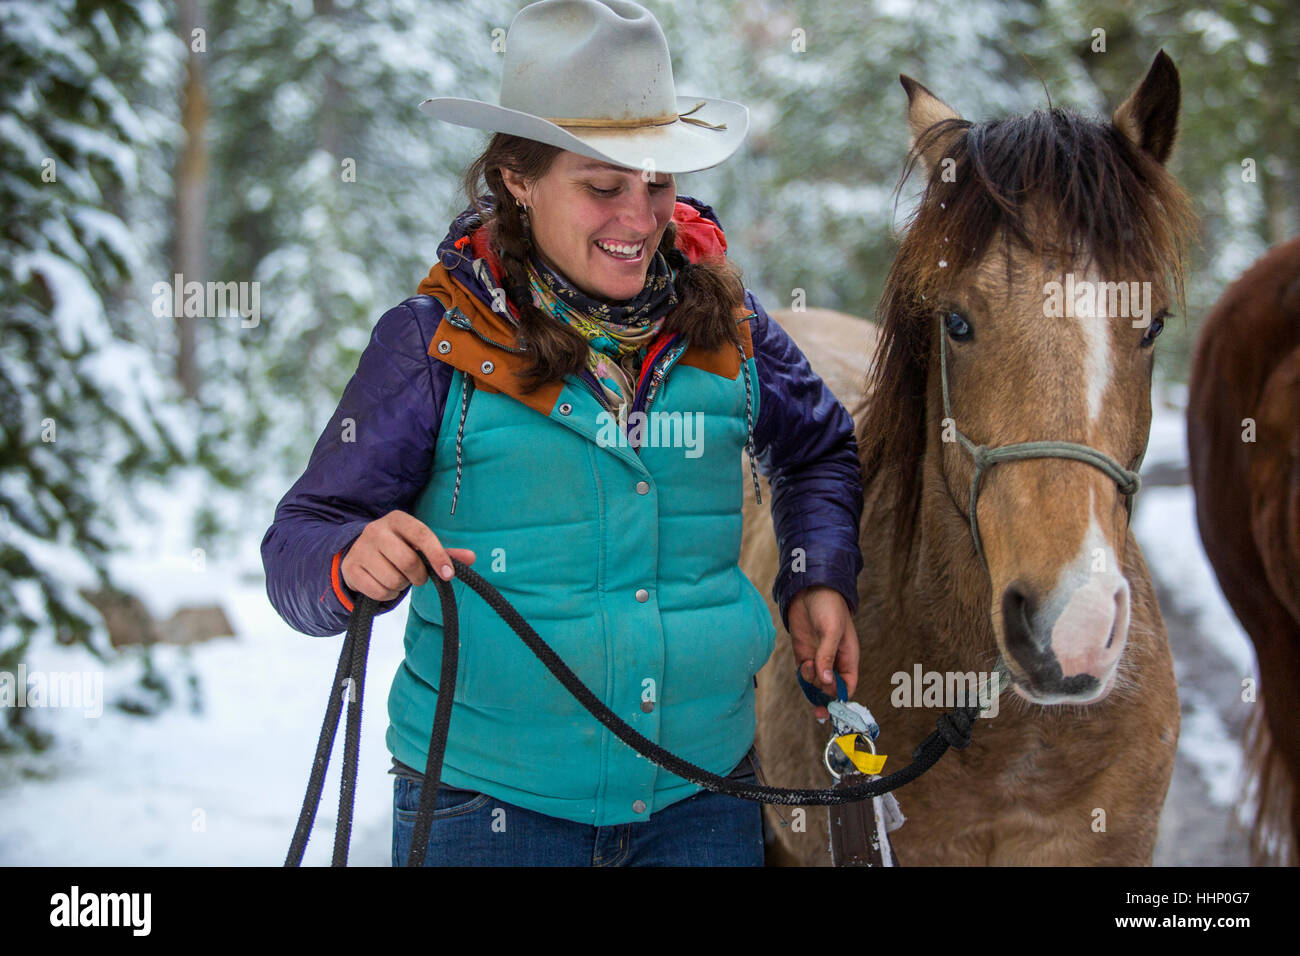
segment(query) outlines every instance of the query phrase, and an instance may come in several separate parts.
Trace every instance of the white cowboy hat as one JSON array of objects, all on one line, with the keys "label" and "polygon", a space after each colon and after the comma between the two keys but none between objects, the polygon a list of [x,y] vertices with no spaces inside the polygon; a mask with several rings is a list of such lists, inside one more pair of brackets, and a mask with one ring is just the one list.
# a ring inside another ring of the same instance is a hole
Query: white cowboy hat
[{"label": "white cowboy hat", "polygon": [[683,173],[705,169],[723,162],[741,145],[748,128],[748,108],[724,99],[676,96],[667,42],[659,24],[647,9],[629,0],[543,0],[525,7],[512,20],[507,36],[499,106],[476,100],[443,96],[422,101],[419,109],[431,116],[457,125],[517,135],[620,166],[666,173]]}]

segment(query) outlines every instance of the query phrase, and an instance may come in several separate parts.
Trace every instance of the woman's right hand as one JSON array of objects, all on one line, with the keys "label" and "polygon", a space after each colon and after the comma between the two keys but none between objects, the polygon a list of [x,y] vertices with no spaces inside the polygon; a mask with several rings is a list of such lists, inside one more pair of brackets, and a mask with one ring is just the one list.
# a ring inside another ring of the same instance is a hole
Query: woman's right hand
[{"label": "woman's right hand", "polygon": [[394,510],[365,526],[360,536],[353,543],[341,562],[340,571],[344,584],[353,591],[383,602],[395,598],[409,586],[418,586],[427,582],[428,575],[420,558],[421,551],[427,558],[430,565],[446,580],[455,575],[449,558],[453,557],[468,565],[474,564],[475,556],[471,550],[460,548],[445,549],[431,530],[417,518],[401,510]]}]

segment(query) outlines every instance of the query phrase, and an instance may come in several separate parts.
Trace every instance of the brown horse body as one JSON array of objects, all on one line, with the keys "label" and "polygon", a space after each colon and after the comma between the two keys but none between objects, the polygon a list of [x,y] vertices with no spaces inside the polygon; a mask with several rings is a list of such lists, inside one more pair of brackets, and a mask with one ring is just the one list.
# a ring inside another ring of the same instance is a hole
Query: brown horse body
[{"label": "brown horse body", "polygon": [[1300,802],[1296,799],[1300,778],[1300,617],[1300,238],[1273,248],[1223,293],[1203,324],[1192,363],[1187,417],[1190,470],[1196,497],[1198,525],[1205,549],[1228,601],[1254,644],[1259,667],[1259,690],[1249,724],[1248,764],[1257,803],[1251,841],[1252,857],[1257,863],[1300,863]]},{"label": "brown horse body", "polygon": [[[1044,320],[1045,280],[1069,270],[1095,278],[1148,281],[1158,304],[1167,300],[1162,273],[1180,278],[1181,245],[1191,221],[1184,196],[1162,168],[1172,144],[1178,97],[1177,73],[1164,54],[1107,128],[1058,111],[973,127],[921,86],[904,79],[917,154],[931,179],[882,296],[880,327],[831,312],[778,313],[776,318],[853,414],[865,481],[860,540],[864,561],[855,620],[862,653],[856,697],[872,709],[882,728],[878,745],[896,771],[954,702],[900,698],[916,671],[941,676],[991,674],[1000,659],[1013,687],[999,698],[997,714],[976,720],[970,744],[897,793],[907,822],[891,836],[903,864],[1148,864],[1179,738],[1179,711],[1171,658],[1153,588],[1114,480],[1090,464],[1056,457],[1008,462],[986,472],[977,501],[983,561],[967,517],[974,464],[951,436],[953,426],[992,447],[1048,438],[1090,446],[1135,469],[1149,434],[1152,324],[1116,320],[1113,310],[1087,319]],[[782,642],[758,678],[758,749],[768,780],[791,786],[827,786],[820,755],[830,730],[815,723],[794,679],[795,664],[788,642]],[[826,812],[811,807],[806,813],[769,809],[773,863],[828,864]],[[766,506],[746,505],[742,566],[761,592],[769,595],[782,553],[799,542],[776,542]],[[953,418],[944,414],[939,336],[946,335]],[[1086,173],[1061,182],[1066,158]],[[864,388],[860,371],[869,360],[874,371]],[[950,156],[956,182],[943,173]]]},{"label": "brown horse body", "polygon": [[[1164,627],[1140,549],[1130,538],[1125,573],[1134,589],[1125,675],[1129,693],[1112,693],[1102,704],[1085,707],[1041,707],[1002,697],[999,716],[977,720],[968,749],[949,752],[931,771],[897,793],[908,822],[891,836],[903,865],[1139,865],[1151,862],[1159,816],[1172,771],[1179,725],[1176,689]],[[923,670],[946,673],[988,671],[995,643],[987,607],[981,607],[978,558],[969,549],[969,527],[945,491],[934,460],[925,469],[921,526],[922,548],[909,571],[910,587],[896,592],[889,585],[894,557],[903,550],[889,533],[888,495],[879,481],[866,487],[861,537],[864,564],[855,623],[863,647],[857,699],[867,704],[882,726],[879,751],[890,755],[889,771],[910,762],[910,751],[934,729],[939,708],[892,708],[893,674]],[[781,642],[758,678],[758,749],[766,778],[785,787],[823,787],[830,783],[820,757],[830,730],[811,720],[809,707],[794,678],[795,664],[788,642]],[[846,397],[860,426],[867,402],[850,400],[837,386],[851,380],[845,357],[873,351],[877,334],[873,324],[837,312],[773,313],[836,394]],[[777,839],[769,861],[781,865],[829,865],[826,811],[812,807],[795,825],[790,811],[768,808],[768,821]],[[781,619],[770,594],[778,551],[769,514],[751,502],[746,505],[742,567],[766,595],[777,627]],[[953,551],[968,551],[960,570],[953,568]]]}]

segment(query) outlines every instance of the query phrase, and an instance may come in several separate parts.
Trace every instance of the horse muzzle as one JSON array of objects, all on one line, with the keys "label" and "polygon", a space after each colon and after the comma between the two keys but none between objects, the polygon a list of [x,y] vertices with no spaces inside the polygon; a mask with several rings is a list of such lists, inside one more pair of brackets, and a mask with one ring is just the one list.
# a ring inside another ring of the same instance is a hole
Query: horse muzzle
[{"label": "horse muzzle", "polygon": [[1005,589],[1002,596],[1003,650],[1016,692],[1031,702],[1044,705],[1095,703],[1105,698],[1112,688],[1127,639],[1130,615],[1130,594],[1128,582],[1121,576],[1096,576],[1061,599],[1040,600],[1029,587],[1015,582]]}]

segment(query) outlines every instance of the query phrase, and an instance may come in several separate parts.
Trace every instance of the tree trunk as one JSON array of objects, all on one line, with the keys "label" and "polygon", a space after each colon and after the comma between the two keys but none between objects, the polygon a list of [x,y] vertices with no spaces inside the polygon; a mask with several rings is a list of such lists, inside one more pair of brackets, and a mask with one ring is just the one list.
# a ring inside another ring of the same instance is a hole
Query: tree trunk
[{"label": "tree trunk", "polygon": [[[205,83],[203,62],[206,52],[195,52],[192,40],[192,30],[206,27],[201,0],[177,0],[178,31],[188,51],[181,107],[184,142],[175,171],[175,221],[172,282],[179,273],[182,282],[206,280],[205,246],[204,241],[208,164],[205,137],[209,108]],[[175,316],[177,341],[176,374],[186,398],[197,399],[199,379],[196,357],[194,317]]]}]

